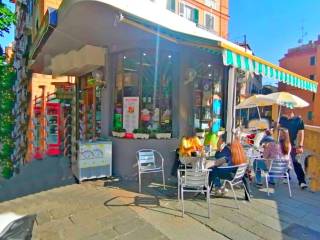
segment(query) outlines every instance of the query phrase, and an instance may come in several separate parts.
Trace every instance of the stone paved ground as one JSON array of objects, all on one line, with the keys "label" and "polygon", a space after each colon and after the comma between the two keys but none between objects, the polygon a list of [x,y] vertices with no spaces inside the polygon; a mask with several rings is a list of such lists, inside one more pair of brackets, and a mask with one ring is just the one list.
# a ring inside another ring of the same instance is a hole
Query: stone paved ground
[{"label": "stone paved ground", "polygon": [[[81,183],[80,185],[75,184],[31,195],[6,202],[0,203],[0,212],[13,211],[20,214],[37,213],[37,218],[34,229],[34,239],[54,240],[65,239],[157,239],[268,239],[320,239],[320,193],[312,193],[308,191],[302,191],[295,186],[293,188],[293,199],[288,198],[287,186],[283,184],[277,187],[275,193],[268,198],[264,189],[254,189],[254,198],[251,203],[240,201],[240,210],[235,208],[235,204],[230,194],[223,198],[213,198],[211,204],[212,218],[208,220],[205,200],[202,196],[196,197],[190,196],[186,202],[186,209],[187,213],[183,219],[181,215],[180,206],[176,198],[176,189],[173,184],[163,191],[157,184],[150,184],[142,189],[144,194],[137,194],[137,182],[113,182],[102,180]],[[242,198],[243,192],[238,190],[237,194]]]}]

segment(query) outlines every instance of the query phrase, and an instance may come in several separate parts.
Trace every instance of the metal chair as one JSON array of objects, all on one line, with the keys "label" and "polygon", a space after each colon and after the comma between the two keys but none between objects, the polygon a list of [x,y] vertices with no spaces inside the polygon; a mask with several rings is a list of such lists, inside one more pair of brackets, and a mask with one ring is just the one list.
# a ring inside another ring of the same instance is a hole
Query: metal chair
[{"label": "metal chair", "polygon": [[281,159],[276,159],[271,162],[271,165],[268,171],[263,173],[266,181],[267,192],[268,196],[270,195],[269,190],[269,184],[268,182],[270,178],[287,179],[289,192],[290,197],[292,197],[290,182],[289,174],[288,173],[289,165],[289,161],[285,159],[283,159],[279,158]]},{"label": "metal chair", "polygon": [[[137,150],[136,155],[138,165],[139,183],[139,192],[141,192],[141,175],[143,174],[159,172],[162,172],[163,182],[163,187],[165,190],[165,186],[164,165],[164,159],[160,152],[157,151],[152,149],[142,149],[138,151]],[[156,163],[157,155],[161,162],[159,166]]]},{"label": "metal chair", "polygon": [[[209,174],[210,170],[195,170],[189,169],[185,170],[182,169],[178,170],[178,199],[182,201],[182,217],[184,217],[184,192],[202,193],[206,191],[206,195],[208,207],[208,218],[210,218],[210,191],[209,178]],[[182,173],[184,173],[183,175],[182,177]],[[205,187],[206,190],[204,190]]]},{"label": "metal chair", "polygon": [[246,172],[247,166],[248,168],[248,163],[244,163],[244,164],[234,166],[222,167],[218,167],[221,169],[237,168],[237,170],[233,179],[231,180],[222,179],[224,180],[224,186],[225,186],[227,182],[229,184],[234,196],[235,201],[238,209],[240,209],[240,207],[238,203],[236,194],[234,190],[234,186],[241,185],[243,186],[248,197],[249,201],[251,201],[250,196],[246,187],[243,181],[243,178]]},{"label": "metal chair", "polygon": [[32,234],[34,222],[36,218],[36,215],[27,215],[25,216],[17,215],[13,213],[5,213],[0,215],[0,239],[22,239],[31,240],[32,238]]}]

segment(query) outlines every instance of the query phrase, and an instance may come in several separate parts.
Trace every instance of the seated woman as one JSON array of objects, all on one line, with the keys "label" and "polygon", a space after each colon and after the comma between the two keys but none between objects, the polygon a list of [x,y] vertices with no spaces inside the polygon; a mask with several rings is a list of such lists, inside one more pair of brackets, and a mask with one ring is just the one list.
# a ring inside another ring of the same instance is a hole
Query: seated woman
[{"label": "seated woman", "polygon": [[[279,144],[275,143],[275,141],[274,140],[270,138],[265,141],[263,145],[264,150],[263,153],[263,159],[255,160],[253,164],[253,167],[255,171],[256,183],[257,186],[261,186],[263,185],[261,179],[261,170],[266,171],[270,168],[271,162],[273,160],[278,158],[285,159],[289,161],[290,161],[290,155],[291,147],[289,135],[288,130],[284,129],[280,129],[279,134],[280,138]],[[272,179],[270,179],[270,183],[274,185],[274,183]]]},{"label": "seated woman", "polygon": [[238,139],[235,139],[231,145],[226,145],[226,133],[220,136],[218,143],[218,150],[215,155],[216,159],[213,166],[211,167],[212,171],[210,172],[209,179],[212,185],[213,183],[218,193],[224,193],[225,189],[221,188],[221,179],[228,180],[232,180],[237,170],[237,167],[223,168],[218,167],[225,166],[234,166],[239,165],[246,162],[246,157],[243,149]]},{"label": "seated woman", "polygon": [[176,160],[173,166],[171,173],[172,176],[177,176],[177,171],[179,167],[182,163],[180,162],[180,158],[183,157],[194,157],[198,155],[204,155],[204,147],[201,142],[199,138],[196,136],[188,137],[184,136],[182,138],[178,149],[176,149]]},{"label": "seated woman", "polygon": [[198,153],[202,153],[204,149],[203,145],[202,145],[200,140],[197,136],[193,136],[191,137],[183,137],[181,140],[181,142],[179,148],[179,155],[185,157],[195,156]]}]

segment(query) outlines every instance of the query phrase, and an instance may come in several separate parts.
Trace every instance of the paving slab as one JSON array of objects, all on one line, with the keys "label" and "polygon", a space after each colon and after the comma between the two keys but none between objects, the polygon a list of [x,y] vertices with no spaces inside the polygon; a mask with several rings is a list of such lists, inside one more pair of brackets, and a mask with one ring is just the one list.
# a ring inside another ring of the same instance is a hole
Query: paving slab
[{"label": "paving slab", "polygon": [[33,239],[55,240],[64,239],[72,240],[93,239],[141,239],[146,240],[175,239],[242,239],[289,240],[298,239],[304,236],[312,236],[319,234],[320,208],[316,203],[320,201],[320,193],[311,193],[307,191],[301,191],[297,186],[293,186],[294,198],[289,198],[286,184],[279,185],[271,196],[267,197],[265,190],[253,188],[254,199],[249,203],[243,200],[243,190],[236,190],[240,200],[240,209],[237,209],[233,198],[229,193],[224,197],[217,198],[213,197],[211,201],[211,219],[207,217],[207,205],[203,196],[197,197],[188,194],[185,203],[186,214],[182,218],[181,211],[181,205],[177,199],[177,191],[175,183],[168,183],[168,188],[164,190],[156,184],[151,183],[143,188],[144,194],[137,193],[137,182],[120,182],[114,183],[110,181],[99,180],[65,186],[0,203],[0,212],[11,211],[21,214],[37,213],[37,217],[33,232]]}]

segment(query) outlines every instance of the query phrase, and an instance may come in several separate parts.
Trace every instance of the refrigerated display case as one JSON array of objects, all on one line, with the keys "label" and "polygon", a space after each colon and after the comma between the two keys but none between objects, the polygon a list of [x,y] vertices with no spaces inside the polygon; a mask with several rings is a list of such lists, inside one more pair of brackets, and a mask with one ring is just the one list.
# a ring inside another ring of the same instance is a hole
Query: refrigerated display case
[{"label": "refrigerated display case", "polygon": [[87,179],[94,179],[99,178],[108,177],[112,175],[112,142],[107,140],[100,140],[93,142],[79,142],[79,149],[78,154],[77,161],[73,163],[72,168],[73,172],[75,176],[78,180],[80,182]]},{"label": "refrigerated display case", "polygon": [[60,124],[61,114],[60,107],[60,103],[47,103],[46,108],[46,122],[47,120],[46,127],[47,132],[46,136],[46,140],[47,148],[46,154],[50,156],[59,155],[61,154],[61,143]]}]

